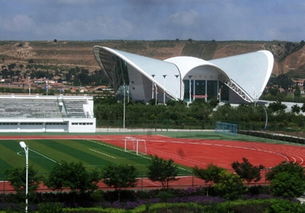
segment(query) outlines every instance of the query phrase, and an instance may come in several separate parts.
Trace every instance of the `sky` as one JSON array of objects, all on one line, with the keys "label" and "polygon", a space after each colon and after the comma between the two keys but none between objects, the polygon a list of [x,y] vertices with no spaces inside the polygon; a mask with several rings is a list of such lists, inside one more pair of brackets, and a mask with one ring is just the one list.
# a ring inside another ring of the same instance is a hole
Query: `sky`
[{"label": "sky", "polygon": [[172,40],[176,39],[211,40],[273,40],[296,41],[305,40],[305,0],[0,0],[0,40],[109,40]]}]

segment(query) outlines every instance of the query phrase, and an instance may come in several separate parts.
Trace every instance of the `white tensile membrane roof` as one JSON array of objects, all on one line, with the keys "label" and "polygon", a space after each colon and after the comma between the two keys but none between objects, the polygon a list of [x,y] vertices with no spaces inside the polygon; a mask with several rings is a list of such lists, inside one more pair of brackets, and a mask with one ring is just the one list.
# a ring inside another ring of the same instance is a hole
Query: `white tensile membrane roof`
[{"label": "white tensile membrane roof", "polygon": [[209,61],[217,66],[226,72],[228,76],[240,86],[244,90],[255,100],[259,99],[263,92],[267,84],[272,72],[274,60],[272,53],[266,50],[258,51],[239,55],[217,59]]},{"label": "white tensile membrane roof", "polygon": [[180,73],[178,69],[175,64],[168,62],[139,55],[130,53],[124,51],[113,49],[106,47],[96,46],[93,48],[101,48],[117,56],[123,60],[139,72],[156,84],[160,88],[166,92],[169,95],[175,99],[180,99]]},{"label": "white tensile membrane roof", "polygon": [[[183,87],[180,86],[185,76],[194,69],[201,66],[205,66],[210,67],[210,69],[219,73],[228,81],[233,81],[246,93],[254,100],[258,99],[261,95],[271,75],[274,60],[271,52],[265,50],[254,52],[228,57],[206,61],[197,57],[183,56],[174,57],[164,60],[164,61],[134,54],[123,51],[101,46],[94,46],[94,50],[103,49],[110,53],[119,57],[136,70],[145,76],[157,85],[169,95],[176,99],[183,99]],[[98,59],[97,51],[94,51]]]}]

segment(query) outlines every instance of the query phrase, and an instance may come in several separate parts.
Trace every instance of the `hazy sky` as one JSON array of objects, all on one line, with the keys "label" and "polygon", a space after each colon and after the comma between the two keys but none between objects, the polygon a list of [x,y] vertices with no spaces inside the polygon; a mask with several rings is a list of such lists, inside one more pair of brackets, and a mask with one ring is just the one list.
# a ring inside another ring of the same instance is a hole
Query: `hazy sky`
[{"label": "hazy sky", "polygon": [[55,39],[62,40],[92,40],[115,39],[156,40],[163,39],[186,39],[191,38],[197,40],[281,40],[297,41],[305,40],[305,0],[0,0],[0,40],[51,40]]}]

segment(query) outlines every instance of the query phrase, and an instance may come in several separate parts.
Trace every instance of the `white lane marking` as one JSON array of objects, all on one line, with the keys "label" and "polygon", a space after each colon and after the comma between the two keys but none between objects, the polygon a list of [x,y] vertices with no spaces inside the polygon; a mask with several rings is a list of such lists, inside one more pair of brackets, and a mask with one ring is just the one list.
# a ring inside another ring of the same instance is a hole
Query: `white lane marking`
[{"label": "white lane marking", "polygon": [[115,159],[117,158],[111,155],[109,155],[103,152],[95,150],[96,149],[90,149],[89,147],[89,150],[99,154],[101,154],[111,158]]},{"label": "white lane marking", "polygon": [[31,151],[49,160],[55,163],[59,163],[57,161],[39,152],[32,149],[28,149]]},{"label": "white lane marking", "polygon": [[272,151],[268,150],[264,150],[259,148],[248,147],[233,145],[215,144],[204,142],[191,142],[173,141],[156,140],[152,140],[148,142],[165,143],[170,143],[187,144],[200,145],[215,146],[231,148],[240,149],[250,150],[255,151],[268,153],[280,156],[288,161],[290,161],[289,160],[286,154]]},{"label": "white lane marking", "polygon": [[[112,146],[109,145],[104,143],[105,142],[98,142],[90,140],[86,140],[88,141],[99,145],[108,147],[122,152],[126,153],[123,149]],[[136,154],[135,152],[126,152],[132,155],[136,155],[137,156],[145,159],[151,160],[151,158],[142,154],[139,153],[139,155],[137,155]],[[184,170],[189,172],[191,171],[187,169],[180,166],[176,164],[179,168],[179,169]]]}]

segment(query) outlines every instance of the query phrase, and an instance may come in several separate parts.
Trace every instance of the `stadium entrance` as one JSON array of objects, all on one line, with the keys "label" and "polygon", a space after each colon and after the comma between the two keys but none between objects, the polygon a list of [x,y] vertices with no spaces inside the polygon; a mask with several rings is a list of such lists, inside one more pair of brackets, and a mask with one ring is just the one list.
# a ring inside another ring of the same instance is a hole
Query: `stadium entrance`
[{"label": "stadium entrance", "polygon": [[189,102],[191,102],[197,99],[201,99],[207,101],[209,100],[228,101],[229,97],[229,89],[225,84],[220,81],[216,80],[196,80],[188,79],[190,80],[185,80],[183,81],[184,85],[184,101]]}]

